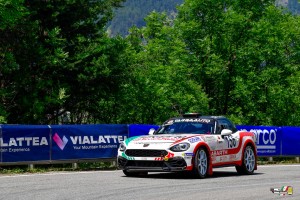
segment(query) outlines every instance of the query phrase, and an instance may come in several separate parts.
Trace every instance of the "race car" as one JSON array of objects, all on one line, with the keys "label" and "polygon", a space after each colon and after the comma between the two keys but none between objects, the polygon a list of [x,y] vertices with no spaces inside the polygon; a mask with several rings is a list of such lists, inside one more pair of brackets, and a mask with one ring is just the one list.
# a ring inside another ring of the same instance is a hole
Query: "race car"
[{"label": "race car", "polygon": [[126,176],[143,176],[148,174],[148,172],[178,172],[185,171],[189,172],[198,178],[203,178],[213,174],[213,168],[228,166],[234,166],[239,174],[253,174],[257,167],[257,151],[255,143],[255,136],[252,132],[238,131],[233,123],[225,117],[221,116],[202,116],[197,113],[189,113],[181,116],[169,119],[157,130],[150,130],[148,135],[132,137],[127,139],[121,143],[118,149],[118,154],[117,158],[118,168],[121,169]]}]

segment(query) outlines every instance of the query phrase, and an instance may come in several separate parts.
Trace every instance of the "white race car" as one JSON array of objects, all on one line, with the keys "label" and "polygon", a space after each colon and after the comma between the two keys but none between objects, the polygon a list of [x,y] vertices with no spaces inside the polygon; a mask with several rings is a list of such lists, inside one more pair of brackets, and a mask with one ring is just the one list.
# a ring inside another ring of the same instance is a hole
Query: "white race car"
[{"label": "white race car", "polygon": [[172,118],[168,120],[156,131],[150,130],[149,135],[143,136],[138,136],[129,138],[120,144],[117,160],[118,164],[118,168],[123,170],[124,174],[128,176],[136,176],[147,175],[148,172],[168,172],[191,171],[197,178],[204,178],[208,175],[212,175],[214,167],[235,166],[238,174],[253,174],[257,167],[257,152],[255,142],[255,135],[250,132],[238,131],[232,122],[226,118],[221,116],[202,116],[198,114],[192,113],[186,114],[181,117]]}]

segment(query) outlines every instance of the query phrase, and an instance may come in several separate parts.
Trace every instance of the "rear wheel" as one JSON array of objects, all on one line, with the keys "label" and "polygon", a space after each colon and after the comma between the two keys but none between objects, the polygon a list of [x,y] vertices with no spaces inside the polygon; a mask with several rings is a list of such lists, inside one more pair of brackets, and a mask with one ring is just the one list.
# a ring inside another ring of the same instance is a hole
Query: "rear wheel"
[{"label": "rear wheel", "polygon": [[253,147],[251,146],[247,146],[244,150],[243,155],[243,159],[242,166],[236,166],[236,169],[239,174],[244,174],[249,175],[254,173],[255,163],[256,163],[256,159]]},{"label": "rear wheel", "polygon": [[195,176],[199,178],[204,178],[206,177],[208,173],[208,169],[209,165],[207,153],[204,148],[199,148],[196,153],[194,161],[194,167],[193,171]]},{"label": "rear wheel", "polygon": [[145,176],[149,173],[147,172],[130,172],[126,170],[123,170],[123,172],[126,176],[133,177],[140,177]]}]

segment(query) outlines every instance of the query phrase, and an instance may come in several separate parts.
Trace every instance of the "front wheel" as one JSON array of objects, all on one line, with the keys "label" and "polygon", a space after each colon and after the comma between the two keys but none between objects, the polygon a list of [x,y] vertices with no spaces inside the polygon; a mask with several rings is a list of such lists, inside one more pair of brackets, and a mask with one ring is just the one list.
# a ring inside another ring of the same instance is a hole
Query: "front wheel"
[{"label": "front wheel", "polygon": [[208,173],[208,169],[209,165],[207,153],[204,148],[199,148],[196,153],[194,160],[194,167],[193,171],[195,176],[199,178],[204,178],[206,177]]},{"label": "front wheel", "polygon": [[242,166],[236,166],[236,169],[239,174],[243,174],[250,175],[254,173],[255,163],[256,163],[256,159],[253,147],[252,146],[248,146],[244,149],[243,156]]}]

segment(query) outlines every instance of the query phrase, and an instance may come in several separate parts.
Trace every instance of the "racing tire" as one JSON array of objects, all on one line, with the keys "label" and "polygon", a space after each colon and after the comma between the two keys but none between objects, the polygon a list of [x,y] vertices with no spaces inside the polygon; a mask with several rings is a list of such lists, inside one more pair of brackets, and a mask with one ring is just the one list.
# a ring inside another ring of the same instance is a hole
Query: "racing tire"
[{"label": "racing tire", "polygon": [[244,175],[250,175],[254,173],[255,164],[256,162],[256,158],[253,147],[249,145],[244,149],[242,161],[242,166],[236,166],[236,169],[239,174]]},{"label": "racing tire", "polygon": [[123,170],[123,172],[126,176],[131,177],[141,177],[149,175],[148,174],[148,172],[130,172],[126,170]]},{"label": "racing tire", "polygon": [[201,178],[201,179],[205,178],[208,174],[209,166],[209,161],[207,151],[203,148],[202,147],[198,149],[195,155],[194,160],[193,175],[197,177],[197,178]]}]

